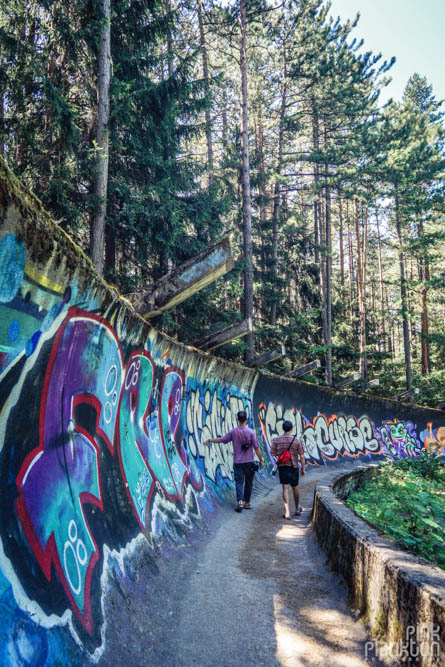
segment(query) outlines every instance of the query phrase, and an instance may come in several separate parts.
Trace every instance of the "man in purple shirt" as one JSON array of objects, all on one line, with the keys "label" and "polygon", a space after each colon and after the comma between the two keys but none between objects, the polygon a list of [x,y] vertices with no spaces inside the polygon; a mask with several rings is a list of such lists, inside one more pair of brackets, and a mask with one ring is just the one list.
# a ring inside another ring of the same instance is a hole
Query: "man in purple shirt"
[{"label": "man in purple shirt", "polygon": [[212,438],[205,441],[206,445],[212,443],[222,443],[226,444],[232,441],[234,456],[234,475],[236,487],[237,503],[236,511],[240,513],[243,509],[251,509],[250,500],[254,476],[255,472],[252,466],[254,459],[254,450],[260,462],[260,467],[263,467],[263,460],[255,431],[247,426],[247,415],[245,411],[240,411],[237,413],[238,427],[229,431],[223,436],[219,438]]}]

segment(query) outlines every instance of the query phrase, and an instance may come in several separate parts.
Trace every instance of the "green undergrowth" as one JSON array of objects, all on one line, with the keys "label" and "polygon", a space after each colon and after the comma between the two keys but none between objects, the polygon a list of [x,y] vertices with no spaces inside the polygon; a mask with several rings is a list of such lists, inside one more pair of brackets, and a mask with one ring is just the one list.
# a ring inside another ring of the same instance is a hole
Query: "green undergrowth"
[{"label": "green undergrowth", "polygon": [[383,464],[371,479],[362,481],[358,488],[347,498],[346,503],[360,516],[376,527],[386,535],[415,553],[445,569],[445,456],[432,455],[425,451],[421,456]]}]

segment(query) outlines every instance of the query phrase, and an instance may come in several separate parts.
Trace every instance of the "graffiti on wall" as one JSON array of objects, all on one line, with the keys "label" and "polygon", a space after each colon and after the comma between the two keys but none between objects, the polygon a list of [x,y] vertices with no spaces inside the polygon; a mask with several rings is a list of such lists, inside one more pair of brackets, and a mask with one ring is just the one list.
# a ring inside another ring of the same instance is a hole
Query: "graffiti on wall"
[{"label": "graffiti on wall", "polygon": [[283,405],[271,402],[267,404],[263,402],[259,406],[258,417],[264,439],[269,448],[273,437],[283,434],[282,424],[285,419],[292,422],[298,437],[303,441],[306,463],[322,465],[329,461],[337,460],[340,455],[349,457],[386,455],[396,459],[411,456],[418,456],[423,447],[430,443],[434,446],[440,445],[437,439],[442,437],[445,442],[445,429],[441,426],[434,435],[429,424],[429,431],[420,434],[420,439],[416,432],[416,425],[410,420],[400,421],[396,418],[386,420],[377,425],[366,414],[359,417],[344,415],[326,415],[319,413],[311,420],[305,417],[301,411],[292,407],[285,409]]},{"label": "graffiti on wall", "polygon": [[408,420],[404,421],[399,421],[396,417],[382,423],[378,431],[378,435],[382,442],[382,452],[394,458],[404,458],[408,456],[418,456],[423,447],[416,434],[416,428],[415,424]]},{"label": "graffiti on wall", "polygon": [[427,429],[421,433],[421,437],[424,443],[425,447],[428,451],[435,452],[440,454],[445,455],[445,427],[443,426],[434,429],[432,422],[427,422]]},{"label": "graffiti on wall", "polygon": [[238,411],[245,410],[249,416],[251,412],[251,401],[249,397],[243,396],[235,388],[219,383],[212,389],[191,378],[189,378],[187,389],[186,412],[186,434],[189,450],[194,457],[202,462],[203,469],[208,479],[216,482],[220,479],[233,480],[233,449],[228,445],[215,443],[209,446],[203,444],[209,438],[219,437],[237,426],[236,415]]},{"label": "graffiti on wall", "polygon": [[[15,476],[16,493],[11,493],[11,485],[5,490],[3,507],[14,508],[23,541],[18,540],[10,554],[12,561],[19,561],[24,551],[31,550],[46,580],[57,588],[59,581],[63,588],[69,605],[87,633],[94,633],[91,591],[93,573],[101,555],[100,545],[89,523],[90,512],[105,513],[104,488],[111,463],[117,460],[123,485],[139,528],[148,538],[152,538],[149,518],[155,494],[161,494],[179,514],[185,512],[185,488],[188,483],[198,493],[203,487],[203,478],[196,463],[191,461],[185,445],[182,422],[185,381],[184,374],[169,361],[162,367],[156,366],[147,350],[139,349],[130,351],[126,362],[121,343],[109,322],[95,314],[71,306],[57,318],[29,355],[4,412],[5,427],[1,433],[2,464],[9,467],[8,476]],[[24,421],[27,442],[18,444],[20,426],[16,416],[26,410],[30,385],[38,385],[41,366],[45,369],[40,390],[32,395],[39,410],[31,424]],[[38,446],[30,447],[35,432]],[[19,465],[19,448],[24,452]]]},{"label": "graffiti on wall", "polygon": [[25,247],[17,237],[8,233],[0,239],[0,568],[0,620],[8,618],[4,638],[0,639],[0,657],[8,656],[2,663],[20,664],[21,656],[33,656],[34,664],[54,664],[53,655],[64,655],[66,636],[58,626],[69,625],[74,640],[96,660],[104,644],[103,601],[108,580],[126,568],[142,543],[153,550],[166,538],[172,545],[181,543],[180,533],[193,528],[192,516],[200,518],[200,507],[209,507],[208,498],[217,496],[233,485],[233,452],[228,444],[203,445],[208,438],[219,436],[236,426],[236,413],[242,409],[248,411],[250,425],[261,429],[265,449],[282,430],[283,419],[290,419],[303,441],[307,462],[322,465],[341,456],[372,456],[386,453],[395,457],[417,455],[422,445],[442,449],[445,441],[445,427],[433,429],[432,424],[418,437],[414,423],[391,418],[377,425],[367,416],[317,414],[309,420],[300,409],[262,401],[257,414],[253,414],[254,394],[251,385],[242,389],[224,378],[195,374],[168,356],[168,346],[149,336],[140,321],[132,322],[116,302],[104,309],[96,294],[73,284],[66,286],[36,270],[27,261]]},{"label": "graffiti on wall", "polygon": [[272,438],[283,433],[282,424],[285,419],[293,423],[296,434],[302,441],[304,447],[306,462],[314,464],[323,464],[325,460],[335,461],[339,456],[350,456],[355,457],[369,453],[375,455],[380,453],[381,445],[377,437],[372,423],[367,416],[363,416],[358,419],[353,416],[327,416],[319,414],[311,420],[307,419],[300,410],[286,409],[281,405],[271,402],[260,404],[258,416],[264,439],[270,448]]}]

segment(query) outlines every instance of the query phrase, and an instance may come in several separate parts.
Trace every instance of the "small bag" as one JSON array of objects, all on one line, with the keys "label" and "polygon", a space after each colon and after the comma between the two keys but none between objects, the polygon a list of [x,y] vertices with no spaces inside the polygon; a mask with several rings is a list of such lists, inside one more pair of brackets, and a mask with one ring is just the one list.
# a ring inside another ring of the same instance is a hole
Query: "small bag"
[{"label": "small bag", "polygon": [[251,467],[251,471],[255,473],[258,472],[259,468],[259,462],[257,461],[253,462],[252,461]]},{"label": "small bag", "polygon": [[241,447],[244,452],[248,451],[252,445],[251,440],[245,441],[241,438],[241,433],[239,429],[238,428],[239,438],[240,436]]},{"label": "small bag", "polygon": [[287,465],[291,460],[291,456],[290,451],[289,451],[293,443],[296,436],[294,434],[294,436],[289,446],[285,452],[282,452],[277,461],[278,465]]}]

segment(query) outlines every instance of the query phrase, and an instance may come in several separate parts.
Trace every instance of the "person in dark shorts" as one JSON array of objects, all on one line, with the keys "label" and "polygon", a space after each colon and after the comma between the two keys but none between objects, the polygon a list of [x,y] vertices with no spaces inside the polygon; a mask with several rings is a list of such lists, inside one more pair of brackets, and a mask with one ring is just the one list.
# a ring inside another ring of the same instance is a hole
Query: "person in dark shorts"
[{"label": "person in dark shorts", "polygon": [[206,445],[213,443],[232,443],[234,456],[234,475],[236,487],[237,502],[236,511],[240,512],[244,509],[251,509],[250,500],[255,472],[252,466],[254,459],[254,450],[259,460],[261,468],[263,465],[263,460],[261,451],[258,442],[256,432],[247,426],[247,414],[244,410],[237,413],[238,427],[227,432],[224,436],[217,438],[211,438],[205,441]]},{"label": "person in dark shorts", "polygon": [[[291,434],[293,426],[291,422],[287,420],[283,422],[283,427],[284,435],[273,438],[270,453],[275,459],[278,465],[279,478],[282,485],[283,498],[285,513],[283,516],[286,520],[291,520],[289,498],[289,484],[292,488],[295,505],[295,515],[299,516],[303,510],[299,505],[299,491],[298,487],[299,479],[299,474],[298,459],[300,456],[301,468],[301,474],[305,475],[305,462],[303,446],[301,440]],[[291,457],[287,464],[278,464],[278,458],[288,450]]]}]

